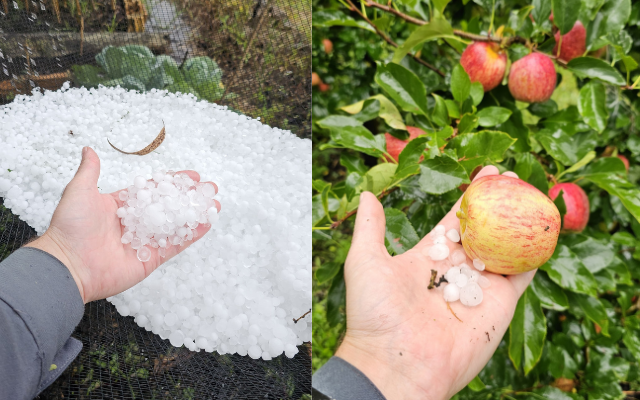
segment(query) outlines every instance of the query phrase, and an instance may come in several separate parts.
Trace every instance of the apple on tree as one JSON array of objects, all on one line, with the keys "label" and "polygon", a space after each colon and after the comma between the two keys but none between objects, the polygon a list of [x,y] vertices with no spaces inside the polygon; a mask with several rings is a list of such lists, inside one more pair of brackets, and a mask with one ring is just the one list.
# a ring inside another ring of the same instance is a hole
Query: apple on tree
[{"label": "apple on tree", "polygon": [[[388,133],[385,133],[386,145],[386,149],[388,153],[392,156],[395,161],[399,161],[398,160],[399,155],[409,142],[419,136],[426,134],[421,128],[407,126],[407,130],[409,133],[409,138],[405,140],[399,139]],[[387,155],[384,157],[388,159]]]},{"label": "apple on tree", "polygon": [[534,52],[518,60],[512,64],[508,80],[508,86],[512,95],[516,100],[531,103],[545,102],[550,99],[555,89],[557,78],[554,64],[550,58],[543,54]]},{"label": "apple on tree", "polygon": [[561,36],[559,31],[555,33],[556,44],[551,54],[558,55],[558,45],[561,39],[561,45],[559,57],[560,59],[568,62],[574,58],[582,56],[586,50],[586,30],[584,26],[580,21],[576,21],[573,28],[566,34]]},{"label": "apple on tree", "polygon": [[504,76],[507,60],[507,56],[500,48],[498,44],[486,42],[474,42],[465,49],[461,57],[460,62],[472,82],[480,82],[485,92],[489,91],[498,86],[501,82]]},{"label": "apple on tree", "polygon": [[589,220],[590,206],[588,196],[581,187],[574,183],[558,183],[549,190],[549,197],[555,201],[561,189],[563,193],[563,199],[566,206],[566,213],[563,218],[562,233],[578,233],[584,230]]}]

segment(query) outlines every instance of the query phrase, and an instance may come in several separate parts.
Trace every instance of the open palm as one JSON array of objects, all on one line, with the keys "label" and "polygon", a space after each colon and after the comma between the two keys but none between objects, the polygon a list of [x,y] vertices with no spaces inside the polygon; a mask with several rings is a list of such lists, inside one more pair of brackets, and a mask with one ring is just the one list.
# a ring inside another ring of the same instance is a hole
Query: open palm
[{"label": "open palm", "polygon": [[[100,161],[96,153],[90,148],[84,148],[82,162],[73,180],[67,185],[59,204],[54,213],[48,230],[39,238],[27,246],[39,248],[52,254],[68,267],[76,282],[85,303],[117,294],[135,285],[146,277],[165,261],[176,255],[203,236],[210,228],[209,224],[199,225],[192,241],[185,242],[183,246],[172,246],[167,249],[165,259],[159,256],[157,250],[148,246],[151,251],[151,258],[146,263],[138,260],[136,250],[132,249],[130,244],[122,244],[121,239],[124,228],[116,214],[117,209],[124,204],[118,197],[118,192],[107,194],[99,194],[97,183],[100,172]],[[195,181],[201,180],[199,174],[194,171],[182,171]],[[219,212],[222,206],[216,200],[216,206]]]},{"label": "open palm", "polygon": [[[385,249],[385,218],[382,206],[372,193],[366,192],[361,195],[352,244],[345,266],[345,280],[347,291],[347,331],[337,355],[354,365],[370,378],[387,399],[448,399],[470,382],[491,358],[509,325],[519,298],[533,277],[536,271],[507,277],[489,273],[481,273],[491,281],[491,286],[484,290],[484,301],[477,307],[467,307],[458,302],[452,304],[449,311],[440,289],[428,289],[432,268],[441,276],[451,264],[447,260],[435,262],[423,254],[423,250],[432,245],[433,234],[426,235],[413,249],[392,258]],[[455,213],[459,208],[459,200],[440,223],[448,229],[461,229]],[[476,178],[498,174],[497,168],[491,166],[483,169]],[[448,241],[449,249],[462,246]]]}]

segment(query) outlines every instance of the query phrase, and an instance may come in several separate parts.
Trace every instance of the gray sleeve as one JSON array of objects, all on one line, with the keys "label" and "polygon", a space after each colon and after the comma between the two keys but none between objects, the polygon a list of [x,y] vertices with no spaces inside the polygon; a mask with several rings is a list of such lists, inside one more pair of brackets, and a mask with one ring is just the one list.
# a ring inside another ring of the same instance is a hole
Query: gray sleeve
[{"label": "gray sleeve", "polygon": [[69,337],[82,318],[84,305],[76,284],[68,270],[59,260],[47,253],[38,249],[26,247],[16,251],[0,263],[0,399],[32,399],[58,377],[77,355],[82,347],[81,342]]},{"label": "gray sleeve", "polygon": [[385,398],[373,383],[359,370],[349,363],[338,357],[333,357],[313,375],[312,383],[314,399],[347,400],[385,400]]}]

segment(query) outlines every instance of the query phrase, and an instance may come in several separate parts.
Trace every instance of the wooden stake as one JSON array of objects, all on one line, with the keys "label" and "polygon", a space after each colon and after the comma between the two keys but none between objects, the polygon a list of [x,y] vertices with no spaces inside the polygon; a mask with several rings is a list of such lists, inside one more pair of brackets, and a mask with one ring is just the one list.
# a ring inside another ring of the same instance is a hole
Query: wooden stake
[{"label": "wooden stake", "polygon": [[60,11],[59,4],[59,0],[52,0],[54,9],[58,23],[61,23]]}]

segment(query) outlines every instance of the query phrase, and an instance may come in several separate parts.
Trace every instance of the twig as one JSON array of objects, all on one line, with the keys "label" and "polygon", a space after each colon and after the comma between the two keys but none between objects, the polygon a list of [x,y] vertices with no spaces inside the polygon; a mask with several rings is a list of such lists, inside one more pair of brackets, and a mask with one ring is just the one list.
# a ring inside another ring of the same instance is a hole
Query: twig
[{"label": "twig", "polygon": [[255,38],[257,36],[257,32],[261,29],[263,23],[266,19],[269,9],[268,4],[269,0],[264,0],[264,5],[262,13],[255,28],[252,33],[250,38],[246,46],[243,54],[241,59],[239,68],[235,70],[229,82],[225,87],[225,89],[219,101],[222,102],[227,94],[228,90],[235,82],[236,78],[244,68],[245,60],[247,56]]},{"label": "twig", "polygon": [[[352,216],[353,215],[357,213],[357,207],[356,209],[346,214],[345,215],[342,219],[337,220],[330,225],[331,229],[335,229],[336,228],[346,220]],[[377,196],[379,200],[380,199],[390,193],[398,189],[398,187],[394,187],[394,188],[384,191],[379,195]]]},{"label": "twig", "polygon": [[[396,43],[385,34],[365,15],[355,6],[351,0],[345,0],[351,6],[351,10],[359,14],[369,25],[373,27],[377,34],[385,40],[389,44],[394,47],[399,47]],[[414,60],[430,69],[434,71],[443,77],[445,77],[445,74],[434,66],[423,60],[415,55],[410,54]]]},{"label": "twig", "polygon": [[8,15],[9,10],[8,9],[8,1],[6,0],[2,0],[5,14],[5,16]]},{"label": "twig", "polygon": [[397,10],[392,7],[379,4],[375,2],[365,1],[364,3],[367,7],[371,7],[380,9],[387,12],[391,13],[407,21],[417,25],[424,25],[428,22],[410,16],[403,13]]},{"label": "twig", "polygon": [[447,302],[447,307],[456,319],[462,323],[464,322],[455,314],[455,313],[450,306],[450,304],[451,303]]},{"label": "twig", "polygon": [[81,57],[83,54],[84,34],[84,19],[82,13],[81,7],[79,1],[80,0],[76,0],[76,5],[80,26],[80,53]]},{"label": "twig", "polygon": [[296,319],[295,318],[293,319],[294,323],[296,323],[310,313],[311,313],[312,310],[311,309],[308,311],[300,317]]}]

